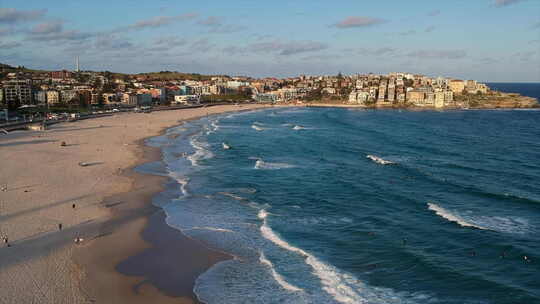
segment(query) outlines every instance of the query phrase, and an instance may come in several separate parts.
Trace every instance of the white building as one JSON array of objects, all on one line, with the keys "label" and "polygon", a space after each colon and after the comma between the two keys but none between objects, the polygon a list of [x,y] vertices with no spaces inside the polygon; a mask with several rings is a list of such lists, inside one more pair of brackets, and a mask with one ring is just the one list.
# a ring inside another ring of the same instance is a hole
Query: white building
[{"label": "white building", "polygon": [[175,95],[172,104],[199,104],[200,102],[200,97],[197,95]]}]

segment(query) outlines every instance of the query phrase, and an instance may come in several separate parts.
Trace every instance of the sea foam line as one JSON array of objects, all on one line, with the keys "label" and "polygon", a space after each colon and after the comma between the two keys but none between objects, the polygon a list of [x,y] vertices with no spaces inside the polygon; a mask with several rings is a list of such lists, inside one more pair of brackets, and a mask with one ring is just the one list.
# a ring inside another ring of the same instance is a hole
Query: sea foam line
[{"label": "sea foam line", "polygon": [[191,155],[187,157],[191,162],[193,166],[199,166],[198,163],[199,160],[204,159],[212,158],[213,157],[213,153],[205,149],[204,144],[196,140],[194,136],[190,139],[190,143],[192,146],[197,151]]},{"label": "sea foam line", "polygon": [[433,211],[438,215],[448,220],[449,221],[454,222],[464,227],[471,227],[484,230],[490,230],[486,228],[466,221],[466,220],[457,215],[453,214],[449,211],[433,203],[428,203],[428,209]]},{"label": "sea foam line", "polygon": [[294,168],[295,166],[290,164],[284,163],[274,163],[266,162],[261,159],[257,159],[255,164],[254,169],[258,169],[275,170],[281,169]]},{"label": "sea foam line", "polygon": [[277,272],[274,267],[270,260],[269,261],[261,250],[259,259],[261,263],[262,264],[268,266],[271,272],[273,277],[278,283],[281,286],[285,289],[290,291],[297,292],[301,292],[304,290],[289,283],[278,273]]},{"label": "sea foam line", "polygon": [[356,279],[351,275],[343,274],[339,273],[338,270],[331,266],[324,263],[301,249],[291,245],[281,238],[268,226],[267,221],[268,211],[267,213],[264,209],[259,212],[258,217],[263,220],[263,225],[259,228],[263,236],[275,244],[285,249],[303,256],[307,264],[311,266],[314,272],[313,272],[319,279],[323,286],[323,290],[329,294],[337,301],[341,303],[362,303],[366,300],[359,295],[353,288],[357,289],[364,284]]},{"label": "sea foam line", "polygon": [[250,126],[255,130],[258,131],[262,131],[266,129],[260,127],[260,126],[253,124],[255,125]]},{"label": "sea foam line", "polygon": [[206,227],[200,227],[196,226],[189,229],[184,229],[184,231],[193,230],[207,230],[211,231],[220,232],[234,233],[235,232],[229,229],[220,228],[210,227],[204,226]]}]

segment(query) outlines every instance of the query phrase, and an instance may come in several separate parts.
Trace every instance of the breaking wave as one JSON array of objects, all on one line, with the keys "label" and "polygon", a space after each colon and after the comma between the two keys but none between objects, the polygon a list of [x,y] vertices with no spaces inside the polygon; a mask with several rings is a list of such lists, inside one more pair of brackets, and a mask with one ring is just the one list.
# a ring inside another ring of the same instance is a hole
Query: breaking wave
[{"label": "breaking wave", "polygon": [[438,215],[448,220],[449,221],[454,222],[458,224],[463,227],[470,227],[485,230],[492,230],[485,227],[474,224],[467,221],[458,215],[454,214],[448,210],[445,209],[433,203],[428,203],[428,209],[433,211]]},{"label": "breaking wave", "polygon": [[258,159],[255,164],[254,169],[276,170],[282,169],[293,168],[296,166],[290,164],[284,163],[274,163],[266,162],[260,159]]},{"label": "breaking wave", "polygon": [[384,165],[391,165],[395,164],[395,162],[389,161],[377,156],[372,155],[368,155],[365,157],[379,164]]},{"label": "breaking wave", "polygon": [[190,140],[190,142],[191,146],[195,149],[195,153],[192,154],[187,157],[190,162],[191,162],[193,166],[199,166],[199,161],[202,160],[211,158],[214,156],[213,153],[206,149],[207,148],[207,144],[200,142],[194,137],[193,136]]},{"label": "breaking wave", "polygon": [[291,291],[295,292],[299,292],[303,291],[303,290],[287,282],[275,269],[272,263],[267,259],[262,251],[260,253],[260,261],[261,263],[269,268],[271,273],[273,277],[278,283],[281,286],[285,289]]},{"label": "breaking wave", "polygon": [[[305,263],[311,267],[314,275],[319,279],[323,290],[331,296],[336,302],[349,304],[352,303],[389,303],[389,301],[400,303],[410,303],[392,290],[387,288],[373,287],[367,285],[356,278],[351,274],[341,271],[334,267],[323,262],[314,256],[301,249],[290,244],[278,236],[267,223],[268,213],[264,210],[260,210],[258,216],[263,222],[260,228],[262,236],[282,248],[299,255],[305,259]],[[423,294],[421,297],[426,298]]]}]

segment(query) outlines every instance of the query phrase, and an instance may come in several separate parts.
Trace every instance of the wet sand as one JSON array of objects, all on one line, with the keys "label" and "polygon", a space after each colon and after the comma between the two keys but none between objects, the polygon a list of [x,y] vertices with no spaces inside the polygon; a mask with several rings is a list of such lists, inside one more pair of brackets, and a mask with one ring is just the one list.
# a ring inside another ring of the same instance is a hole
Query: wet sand
[{"label": "wet sand", "polygon": [[[225,106],[134,114],[132,113],[55,125],[46,131],[19,131],[0,136],[0,187],[4,189],[0,194],[0,235],[9,237],[10,247],[0,243],[0,303],[198,303],[192,291],[195,278],[214,264],[231,257],[206,247],[203,243],[188,238],[165,224],[163,212],[150,204],[152,196],[163,189],[166,177],[138,174],[131,169],[142,163],[160,159],[160,150],[143,146],[143,139],[161,134],[166,129],[185,121],[210,114],[251,109],[262,106],[252,105],[243,107]],[[83,243],[75,244],[75,237],[83,237]],[[79,162],[89,162],[92,166],[82,167]],[[59,146],[62,141],[67,142],[65,147]]]}]

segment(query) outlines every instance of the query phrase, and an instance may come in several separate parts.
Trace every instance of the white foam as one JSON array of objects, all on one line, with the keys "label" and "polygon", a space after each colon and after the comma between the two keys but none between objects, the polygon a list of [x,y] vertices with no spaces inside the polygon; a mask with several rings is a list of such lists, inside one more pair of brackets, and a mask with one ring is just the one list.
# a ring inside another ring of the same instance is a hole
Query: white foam
[{"label": "white foam", "polygon": [[266,129],[260,127],[256,125],[252,125],[251,127],[257,131],[262,131]]},{"label": "white foam", "polygon": [[196,226],[189,229],[184,229],[184,231],[193,230],[207,230],[211,231],[220,232],[234,233],[234,231],[227,229],[222,228],[208,227],[200,227]]},{"label": "white foam", "polygon": [[193,136],[190,140],[190,144],[194,147],[196,151],[194,153],[187,157],[187,159],[191,162],[193,166],[199,166],[198,161],[211,158],[214,156],[213,153],[206,149],[205,148],[206,145],[196,140]]},{"label": "white foam", "polygon": [[206,125],[203,127],[206,135],[209,135],[219,130],[220,126],[217,124],[218,120],[212,120],[209,125]]},{"label": "white foam", "polygon": [[213,129],[212,129],[214,132],[220,129],[220,127],[217,123],[219,122],[217,121],[213,121],[212,120],[211,125]]},{"label": "white foam", "polygon": [[377,156],[372,155],[368,155],[365,157],[379,164],[384,165],[388,165],[395,164],[395,163],[391,161],[385,160],[384,159]]},{"label": "white foam", "polygon": [[[397,299],[397,295],[390,289],[376,288],[370,288],[369,290],[365,284],[349,274],[341,272],[334,267],[323,262],[299,248],[293,246],[278,236],[267,224],[267,214],[265,210],[260,210],[258,217],[264,221],[260,228],[261,233],[264,237],[280,247],[292,252],[296,253],[304,257],[306,262],[313,270],[313,274],[318,277],[323,287],[323,290],[333,297],[336,301],[347,304],[358,303],[365,303],[368,298],[380,300],[387,300],[390,298]],[[361,294],[356,290],[362,290]]]},{"label": "white foam", "polygon": [[433,211],[438,215],[452,222],[454,222],[464,227],[471,227],[480,229],[485,230],[490,230],[490,229],[471,223],[468,222],[464,219],[458,215],[451,213],[450,211],[443,208],[433,203],[428,203],[428,209],[432,210]]},{"label": "white foam", "polygon": [[272,263],[267,259],[262,251],[261,250],[259,259],[261,263],[261,264],[266,265],[270,270],[273,277],[278,283],[281,286],[285,289],[291,291],[295,292],[299,292],[303,291],[303,290],[287,282],[275,269]]},{"label": "white foam", "polygon": [[174,171],[169,171],[169,176],[173,178],[175,180],[180,184],[180,188],[182,193],[185,197],[189,196],[189,192],[187,191],[186,187],[189,181],[189,179],[185,177],[180,175]]},{"label": "white foam", "polygon": [[258,159],[255,164],[254,169],[258,169],[275,170],[291,168],[293,168],[296,166],[285,163],[275,163],[265,162],[261,159]]},{"label": "white foam", "polygon": [[268,213],[267,214],[266,210],[263,209],[259,211],[258,216],[259,219],[265,219],[267,217]]},{"label": "white foam", "polygon": [[240,196],[236,195],[232,193],[226,192],[219,192],[219,194],[233,198],[233,199],[241,201],[245,201],[246,199]]}]

